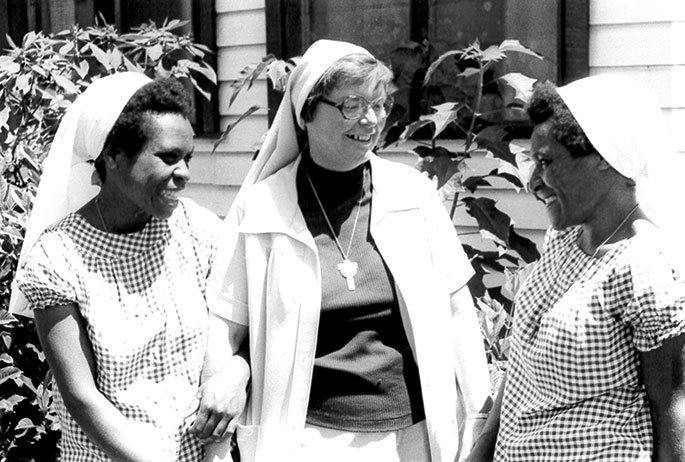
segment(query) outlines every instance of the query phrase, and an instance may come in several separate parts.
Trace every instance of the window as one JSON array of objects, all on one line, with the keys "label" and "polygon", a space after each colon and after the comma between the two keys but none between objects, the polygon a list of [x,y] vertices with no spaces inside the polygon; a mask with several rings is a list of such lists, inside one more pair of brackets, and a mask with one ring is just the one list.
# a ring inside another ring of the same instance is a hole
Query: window
[{"label": "window", "polygon": [[[326,38],[350,41],[364,46],[377,57],[389,62],[391,53],[402,43],[429,41],[438,54],[451,49],[463,48],[478,38],[483,48],[500,42],[505,39],[515,39],[546,57],[548,61],[542,62],[518,55],[512,62],[512,69],[540,79],[549,79],[561,85],[588,74],[588,0],[373,0],[282,0],[278,2],[266,2],[267,26],[267,50],[279,57],[286,58],[302,54],[311,43],[321,38]],[[271,94],[269,104],[275,104],[280,95]]]},{"label": "window", "polygon": [[[102,16],[108,23],[113,24],[121,31],[127,31],[149,20],[161,25],[165,19],[174,19],[189,20],[190,24],[183,30],[179,29],[179,33],[192,33],[196,41],[215,50],[214,22],[214,0],[0,0],[0,44],[5,49],[8,45],[5,34],[9,35],[15,43],[20,43],[24,34],[31,30],[42,30],[47,33],[63,30],[76,23],[84,27],[94,25],[96,16]],[[218,90],[214,89],[212,100],[208,102],[199,93],[194,96],[195,114],[193,124],[197,134],[216,133],[219,126],[218,101]],[[205,58],[216,69],[216,59],[214,54]]]}]

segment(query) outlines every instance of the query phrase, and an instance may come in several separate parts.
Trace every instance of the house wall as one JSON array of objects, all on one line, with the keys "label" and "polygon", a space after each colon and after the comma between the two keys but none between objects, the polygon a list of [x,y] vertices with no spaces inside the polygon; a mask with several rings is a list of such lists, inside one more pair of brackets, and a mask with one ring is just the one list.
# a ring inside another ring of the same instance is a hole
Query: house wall
[{"label": "house wall", "polygon": [[[590,5],[590,74],[619,71],[628,73],[655,91],[664,109],[677,140],[678,149],[685,152],[685,91],[685,31],[685,3],[681,0],[591,0]],[[259,61],[266,53],[266,29],[264,0],[216,0],[217,21],[218,73],[220,84],[220,104],[222,128],[236,119],[237,115],[254,104],[267,108],[267,84],[263,78],[247,92],[238,97],[233,107],[226,107],[230,94],[230,81],[239,77],[239,72],[245,65]],[[193,183],[187,194],[220,215],[225,215],[249,167],[254,146],[268,128],[266,108],[240,123],[214,154],[210,154],[213,140],[197,139],[196,154],[192,164]],[[498,201],[498,207],[510,215],[521,233],[532,239],[540,246],[544,232],[548,224],[543,207],[525,192],[517,192],[505,183],[494,183],[492,187],[483,190],[483,194]],[[475,222],[460,209],[454,220],[465,242],[478,245],[479,239]],[[410,145],[388,149],[383,156],[399,162],[414,164],[416,158],[408,152]],[[469,163],[469,167],[478,172],[486,172],[496,166],[496,162],[477,154]]]},{"label": "house wall", "polygon": [[685,153],[685,3],[681,0],[654,0],[647,2],[640,0],[591,0],[590,5],[590,60],[591,74],[598,74],[610,72],[622,72],[630,75],[652,90],[660,102],[674,137],[676,148]]},{"label": "house wall", "polygon": [[241,94],[229,109],[228,104],[231,93],[230,82],[240,77],[240,72],[245,66],[259,61],[266,53],[266,25],[264,0],[216,0],[217,71],[219,83],[219,94],[220,128],[224,129],[249,107],[257,105],[262,108],[236,126],[227,139],[212,153],[214,139],[204,138],[196,139],[195,153],[191,165],[191,182],[186,189],[186,195],[212,210],[220,216],[225,216],[249,168],[255,146],[268,128],[267,111],[267,84],[264,78],[256,82],[250,90]]}]

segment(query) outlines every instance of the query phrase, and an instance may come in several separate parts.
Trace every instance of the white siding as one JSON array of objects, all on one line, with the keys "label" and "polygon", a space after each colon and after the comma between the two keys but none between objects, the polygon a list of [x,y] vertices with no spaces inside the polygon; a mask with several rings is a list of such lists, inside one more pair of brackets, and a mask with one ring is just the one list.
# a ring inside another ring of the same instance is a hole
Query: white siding
[{"label": "white siding", "polygon": [[250,90],[239,95],[231,108],[227,107],[231,95],[230,82],[238,78],[242,69],[247,65],[259,61],[266,53],[266,25],[264,7],[265,0],[217,0],[215,4],[216,16],[217,57],[218,65],[220,126],[222,130],[246,109],[254,105],[262,108],[251,117],[241,122],[219,146],[216,152],[212,153],[214,140],[196,139],[195,154],[191,164],[192,179],[184,194],[222,216],[226,214],[249,167],[254,147],[268,128],[267,113],[267,84],[263,79],[255,83]]},{"label": "white siding", "polygon": [[590,65],[592,74],[611,72],[622,72],[632,76],[652,90],[663,108],[678,150],[685,152],[685,84],[685,1],[678,0],[593,0],[590,3]]}]

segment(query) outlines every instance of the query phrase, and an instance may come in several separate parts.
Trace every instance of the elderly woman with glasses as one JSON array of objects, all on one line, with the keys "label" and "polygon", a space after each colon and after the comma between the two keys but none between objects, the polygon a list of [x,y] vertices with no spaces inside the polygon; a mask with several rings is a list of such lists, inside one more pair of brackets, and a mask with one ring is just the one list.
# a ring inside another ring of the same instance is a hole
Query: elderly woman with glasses
[{"label": "elderly woman with glasses", "polygon": [[208,287],[210,310],[217,319],[210,331],[210,358],[218,364],[247,341],[252,366],[251,393],[237,437],[242,461],[294,460],[451,462],[468,452],[481,411],[489,402],[489,381],[483,345],[467,282],[473,273],[450,220],[431,183],[414,169],[378,158],[373,152],[392,106],[390,70],[362,48],[348,43],[323,40],[312,45],[289,77],[286,94],[262,148],[226,220],[230,236],[216,260]]}]

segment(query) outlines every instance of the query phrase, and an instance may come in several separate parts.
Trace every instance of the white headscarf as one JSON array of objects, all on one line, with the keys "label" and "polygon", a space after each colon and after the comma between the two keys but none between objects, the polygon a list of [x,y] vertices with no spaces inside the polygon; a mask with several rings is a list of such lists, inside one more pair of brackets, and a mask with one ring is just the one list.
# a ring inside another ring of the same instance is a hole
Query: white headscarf
[{"label": "white headscarf", "polygon": [[[28,223],[24,241],[19,260],[19,268],[23,265],[31,249],[42,232],[49,226],[69,213],[77,210],[98,193],[99,187],[91,184],[94,168],[92,163],[101,152],[106,138],[126,104],[137,90],[152,80],[148,77],[138,72],[123,72],[110,75],[94,81],[74,102],[68,109],[61,121],[44,164],[39,186]],[[30,316],[27,300],[15,286],[12,291],[9,308],[12,313]]]},{"label": "white headscarf", "polygon": [[558,92],[598,152],[613,168],[624,176],[635,181],[637,198],[641,208],[656,224],[670,241],[674,259],[678,259],[685,254],[681,243],[685,220],[684,215],[675,206],[682,196],[681,177],[685,169],[685,159],[673,149],[671,136],[659,105],[653,95],[645,88],[626,76],[615,74],[604,74],[581,79],[559,88]]},{"label": "white headscarf", "polygon": [[297,66],[292,70],[287,82],[285,93],[272,124],[256,159],[250,169],[243,183],[243,188],[269,176],[295,159],[300,151],[297,141],[296,123],[301,128],[305,127],[300,113],[307,98],[315,85],[333,63],[346,56],[354,54],[372,55],[364,48],[345,42],[326,40],[319,40],[310,46],[301,59]]}]

